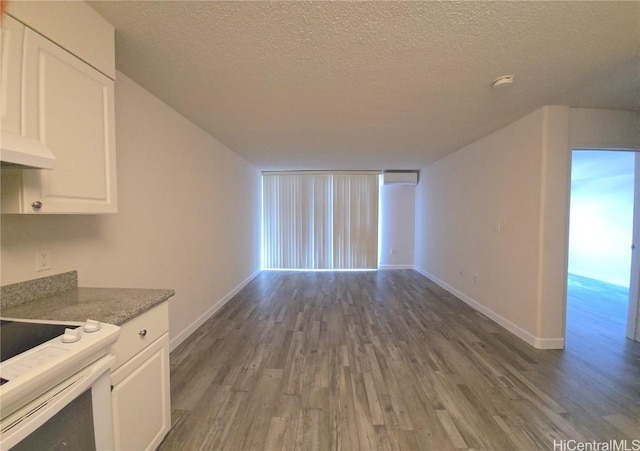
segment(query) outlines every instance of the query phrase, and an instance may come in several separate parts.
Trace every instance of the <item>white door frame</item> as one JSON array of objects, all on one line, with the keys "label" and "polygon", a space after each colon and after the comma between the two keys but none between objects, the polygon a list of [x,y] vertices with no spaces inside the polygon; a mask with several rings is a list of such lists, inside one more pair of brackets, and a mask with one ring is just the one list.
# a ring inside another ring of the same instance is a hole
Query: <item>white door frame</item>
[{"label": "white door frame", "polygon": [[634,198],[633,227],[631,268],[630,275],[630,283],[627,322],[626,337],[632,340],[640,341],[640,335],[638,330],[640,321],[639,301],[640,271],[640,179],[640,152],[635,152]]}]

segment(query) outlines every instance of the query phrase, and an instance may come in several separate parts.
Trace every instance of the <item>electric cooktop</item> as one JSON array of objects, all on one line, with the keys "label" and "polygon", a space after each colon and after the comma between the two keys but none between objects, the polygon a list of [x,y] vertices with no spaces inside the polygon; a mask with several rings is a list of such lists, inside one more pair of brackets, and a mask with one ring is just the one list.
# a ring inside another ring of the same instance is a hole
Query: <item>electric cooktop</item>
[{"label": "electric cooktop", "polygon": [[63,335],[67,328],[75,329],[80,326],[39,323],[5,320],[0,320],[0,362],[7,360],[39,345],[59,336]]}]

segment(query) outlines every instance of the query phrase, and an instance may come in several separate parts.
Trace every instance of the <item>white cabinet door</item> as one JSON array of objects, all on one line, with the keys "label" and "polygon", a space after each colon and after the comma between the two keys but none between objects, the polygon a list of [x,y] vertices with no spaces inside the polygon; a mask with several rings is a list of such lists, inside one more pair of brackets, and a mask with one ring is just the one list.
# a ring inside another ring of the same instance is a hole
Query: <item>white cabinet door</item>
[{"label": "white cabinet door", "polygon": [[21,91],[22,69],[22,44],[24,33],[24,25],[7,15],[2,18],[1,31],[1,62],[0,95],[0,125],[3,132],[19,135],[21,134]]},{"label": "white cabinet door", "polygon": [[112,374],[112,401],[115,444],[115,448],[121,450],[153,450],[159,445],[171,427],[170,413],[169,376],[169,346],[168,333],[160,338]]},{"label": "white cabinet door", "polygon": [[[24,49],[23,84],[24,131],[27,136],[34,136],[47,145],[56,156],[55,169],[51,171],[39,170],[24,170],[22,177],[21,213],[108,213],[117,211],[115,151],[114,86],[113,81],[95,69],[37,33],[27,28],[25,32]],[[34,202],[39,202],[43,205],[39,208],[31,207]]]}]

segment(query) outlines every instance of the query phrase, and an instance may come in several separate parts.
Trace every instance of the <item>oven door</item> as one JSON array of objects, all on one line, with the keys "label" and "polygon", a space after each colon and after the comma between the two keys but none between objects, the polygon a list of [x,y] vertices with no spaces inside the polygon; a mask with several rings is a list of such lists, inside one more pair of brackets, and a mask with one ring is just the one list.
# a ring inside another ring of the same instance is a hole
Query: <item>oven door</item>
[{"label": "oven door", "polygon": [[113,431],[112,426],[109,370],[114,358],[110,355],[103,357],[1,421],[0,447],[3,451],[8,449],[23,450],[57,450],[61,449],[102,450],[113,449]]}]

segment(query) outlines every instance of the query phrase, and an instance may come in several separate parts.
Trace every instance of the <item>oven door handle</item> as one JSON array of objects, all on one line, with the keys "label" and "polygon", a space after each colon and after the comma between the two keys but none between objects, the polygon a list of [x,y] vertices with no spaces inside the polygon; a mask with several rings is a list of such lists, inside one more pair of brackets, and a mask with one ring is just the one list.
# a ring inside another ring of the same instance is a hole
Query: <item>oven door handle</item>
[{"label": "oven door handle", "polygon": [[[108,380],[110,367],[115,359],[112,355],[106,355],[94,362],[25,406],[4,419],[0,423],[0,450],[5,451],[17,444],[44,424],[66,406],[92,386],[103,376],[107,375],[107,383],[105,387],[109,387]],[[110,420],[111,407],[109,402],[109,411],[108,415]],[[96,399],[95,394],[92,399]]]}]

